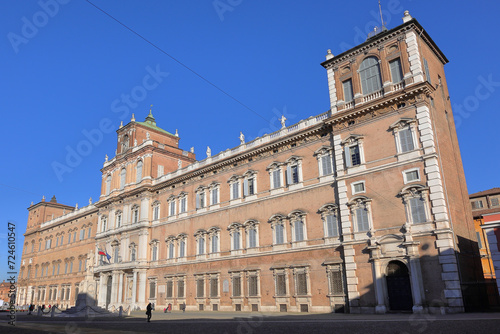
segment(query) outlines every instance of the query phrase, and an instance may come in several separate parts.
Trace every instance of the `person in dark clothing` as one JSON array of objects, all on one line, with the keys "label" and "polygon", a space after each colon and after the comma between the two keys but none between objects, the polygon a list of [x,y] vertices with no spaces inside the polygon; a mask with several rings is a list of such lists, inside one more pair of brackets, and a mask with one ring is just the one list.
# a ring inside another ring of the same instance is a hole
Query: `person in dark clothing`
[{"label": "person in dark clothing", "polygon": [[150,321],[152,314],[152,306],[150,302],[147,306],[146,311],[147,318],[147,322],[151,322]]}]

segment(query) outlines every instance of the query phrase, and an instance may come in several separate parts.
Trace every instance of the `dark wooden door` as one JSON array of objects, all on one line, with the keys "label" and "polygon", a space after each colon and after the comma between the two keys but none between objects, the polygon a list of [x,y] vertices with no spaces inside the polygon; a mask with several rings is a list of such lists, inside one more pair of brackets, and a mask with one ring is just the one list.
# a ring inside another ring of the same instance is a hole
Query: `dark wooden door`
[{"label": "dark wooden door", "polygon": [[389,264],[386,279],[390,310],[397,311],[403,311],[412,310],[413,303],[410,279],[408,271],[405,265],[398,261],[394,261]]}]

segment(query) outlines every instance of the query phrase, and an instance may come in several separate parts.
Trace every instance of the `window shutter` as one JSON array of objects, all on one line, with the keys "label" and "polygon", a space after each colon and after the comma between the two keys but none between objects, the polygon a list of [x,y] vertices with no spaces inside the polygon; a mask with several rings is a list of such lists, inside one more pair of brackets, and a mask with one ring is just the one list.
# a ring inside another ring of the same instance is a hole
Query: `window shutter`
[{"label": "window shutter", "polygon": [[346,168],[351,167],[352,165],[351,161],[350,152],[349,154],[350,148],[347,146],[345,146],[344,150],[345,160]]},{"label": "window shutter", "polygon": [[286,174],[287,185],[293,184],[292,183],[292,177],[291,166],[289,165],[287,165]]},{"label": "window shutter", "polygon": [[243,194],[245,197],[248,196],[248,179],[246,178],[244,179],[243,190]]}]

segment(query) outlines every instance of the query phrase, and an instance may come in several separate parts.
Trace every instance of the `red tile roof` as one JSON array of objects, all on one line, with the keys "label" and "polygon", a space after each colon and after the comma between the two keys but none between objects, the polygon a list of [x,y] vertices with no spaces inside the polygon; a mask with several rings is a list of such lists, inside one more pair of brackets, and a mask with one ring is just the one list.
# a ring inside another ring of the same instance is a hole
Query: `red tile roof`
[{"label": "red tile roof", "polygon": [[474,198],[479,197],[496,194],[500,194],[500,189],[499,187],[495,187],[495,188],[474,193],[469,195],[469,198]]}]

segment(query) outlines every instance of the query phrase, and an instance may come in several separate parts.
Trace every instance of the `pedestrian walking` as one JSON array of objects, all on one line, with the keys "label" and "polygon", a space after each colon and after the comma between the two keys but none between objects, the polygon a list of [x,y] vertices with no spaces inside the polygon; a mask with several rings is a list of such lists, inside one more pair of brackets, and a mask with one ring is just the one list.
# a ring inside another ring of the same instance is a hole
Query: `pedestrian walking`
[{"label": "pedestrian walking", "polygon": [[186,305],[184,301],[181,305],[181,310],[182,308],[183,313],[185,313]]},{"label": "pedestrian walking", "polygon": [[147,322],[151,322],[150,321],[152,314],[152,306],[150,302],[147,306],[146,311],[147,318]]},{"label": "pedestrian walking", "polygon": [[167,312],[170,313],[171,313],[172,309],[172,305],[173,304],[169,303],[167,308]]}]

